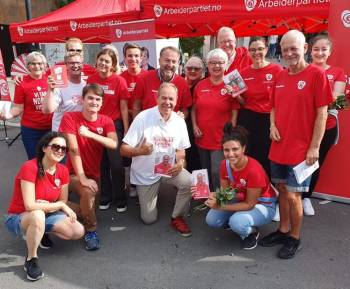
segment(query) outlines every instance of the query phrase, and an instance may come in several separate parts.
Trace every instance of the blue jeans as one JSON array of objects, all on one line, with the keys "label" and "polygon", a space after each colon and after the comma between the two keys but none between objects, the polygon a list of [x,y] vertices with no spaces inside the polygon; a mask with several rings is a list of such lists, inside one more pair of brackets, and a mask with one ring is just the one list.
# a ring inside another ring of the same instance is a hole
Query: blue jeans
[{"label": "blue jeans", "polygon": [[50,130],[42,130],[21,126],[21,131],[22,141],[24,145],[27,154],[28,160],[35,158],[37,154],[36,153],[36,148],[37,144],[39,141],[46,133],[52,131]]},{"label": "blue jeans", "polygon": [[271,162],[271,179],[274,184],[285,184],[286,188],[289,192],[308,192],[311,179],[311,175],[300,184],[298,183],[293,170],[293,166],[278,164],[272,161]]},{"label": "blue jeans", "polygon": [[246,211],[232,212],[213,209],[210,209],[206,217],[206,222],[209,226],[218,228],[226,226],[228,224],[231,229],[241,237],[241,239],[245,239],[247,236],[253,232],[253,227],[258,227],[270,223],[275,214],[276,207],[274,202],[272,205],[257,204],[252,210]]},{"label": "blue jeans", "polygon": [[[18,237],[24,235],[21,224],[22,214],[7,214],[9,215],[5,215],[5,225],[9,232],[15,236]],[[45,220],[45,233],[50,233],[56,223],[61,221],[65,219],[67,216],[66,214],[60,211],[55,211],[57,212],[50,213],[46,213]]]}]

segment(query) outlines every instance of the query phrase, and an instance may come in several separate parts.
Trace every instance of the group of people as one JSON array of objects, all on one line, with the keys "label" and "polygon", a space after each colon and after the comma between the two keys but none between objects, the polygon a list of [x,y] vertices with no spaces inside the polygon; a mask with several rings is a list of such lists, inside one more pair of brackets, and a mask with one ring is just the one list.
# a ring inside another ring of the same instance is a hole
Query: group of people
[{"label": "group of people", "polygon": [[[217,33],[217,47],[208,53],[206,60],[209,76],[205,78],[205,64],[198,56],[192,56],[185,65],[185,79],[176,74],[181,53],[177,48],[169,46],[162,49],[159,56],[159,69],[146,71],[141,68],[141,47],[135,44],[128,44],[123,51],[127,70],[117,75],[118,53],[110,44],[103,48],[97,55],[95,68],[84,64],[82,42],[76,38],[69,39],[66,44],[65,62],[68,75],[68,87],[56,88],[55,81],[46,71],[46,58],[38,52],[31,52],[27,58],[28,75],[17,83],[14,102],[9,115],[0,115],[2,119],[21,116],[21,133],[28,160],[21,167],[16,177],[13,195],[6,219],[7,230],[18,236],[25,236],[28,252],[24,266],[29,280],[37,280],[44,276],[38,264],[37,247],[48,248],[52,246],[49,233],[64,239],[78,239],[84,237],[86,250],[97,250],[100,246],[97,227],[96,206],[107,210],[114,201],[120,214],[127,210],[128,193],[125,178],[125,167],[130,166],[130,181],[139,199],[141,220],[147,225],[157,221],[157,201],[160,185],[164,183],[177,189],[174,207],[170,220],[171,228],[186,238],[193,233],[184,218],[187,214],[192,195],[196,193],[196,187],[192,185],[190,171],[207,168],[211,192],[220,187],[235,190],[237,195],[230,203],[219,206],[214,192],[204,203],[210,208],[205,220],[209,226],[229,228],[241,237],[244,250],[257,247],[260,226],[271,222],[279,207],[280,217],[279,229],[259,240],[261,246],[283,245],[277,254],[282,259],[292,258],[300,247],[300,234],[303,212],[303,193],[311,194],[318,176],[314,175],[299,185],[293,173],[293,167],[305,160],[310,165],[319,160],[320,166],[337,135],[336,111],[329,111],[326,127],[327,107],[345,90],[345,78],[343,70],[327,65],[327,59],[331,52],[331,41],[326,34],[318,35],[310,45],[313,64],[307,63],[304,58],[308,46],[302,33],[294,29],[284,34],[280,42],[282,55],[287,65],[285,69],[266,60],[268,46],[265,37],[252,37],[248,48],[236,46],[234,30],[224,26]],[[234,97],[233,88],[224,83],[224,76],[237,68],[249,89],[242,94]],[[155,169],[155,163],[160,154],[174,161],[161,176]],[[79,195],[79,205],[68,200],[69,192]]]}]

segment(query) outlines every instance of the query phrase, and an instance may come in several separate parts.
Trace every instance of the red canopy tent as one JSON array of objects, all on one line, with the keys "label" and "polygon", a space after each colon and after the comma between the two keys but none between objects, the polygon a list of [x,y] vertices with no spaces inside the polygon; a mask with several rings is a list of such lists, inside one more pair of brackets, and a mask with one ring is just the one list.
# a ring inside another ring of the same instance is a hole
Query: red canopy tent
[{"label": "red canopy tent", "polygon": [[133,20],[139,18],[140,4],[140,0],[77,0],[62,8],[37,18],[21,23],[14,23],[10,25],[10,32],[12,41],[18,43],[36,42],[47,43],[52,43],[65,42],[68,37],[79,37],[83,42],[92,43],[104,43],[109,41],[110,37],[110,27],[118,23]]},{"label": "red canopy tent", "polygon": [[85,42],[92,43],[106,42],[110,41],[111,26],[121,22],[154,18],[157,38],[183,37],[190,37],[202,35],[214,35],[220,26],[231,26],[238,36],[281,34],[290,29],[295,28],[308,33],[325,30],[328,24],[329,0],[240,0],[236,1],[230,0],[222,0],[212,1],[206,0],[176,1],[161,0],[157,1],[151,0],[78,0],[64,7],[46,15],[21,23],[15,23],[10,26],[11,40],[18,43],[29,42],[38,42],[47,43],[64,42],[67,37],[77,36]]}]

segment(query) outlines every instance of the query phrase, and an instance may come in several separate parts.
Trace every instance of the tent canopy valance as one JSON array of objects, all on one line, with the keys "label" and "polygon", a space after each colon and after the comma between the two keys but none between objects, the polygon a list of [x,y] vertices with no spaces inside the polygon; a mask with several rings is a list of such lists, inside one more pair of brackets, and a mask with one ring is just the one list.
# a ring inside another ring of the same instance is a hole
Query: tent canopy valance
[{"label": "tent canopy valance", "polygon": [[45,43],[64,42],[67,37],[79,37],[85,42],[92,43],[109,42],[111,37],[111,27],[120,22],[132,21],[155,18],[155,25],[156,37],[160,38],[181,37],[191,37],[203,35],[214,35],[221,26],[229,26],[233,28],[237,36],[247,36],[281,34],[291,29],[295,28],[308,33],[320,31],[327,29],[330,0],[227,0],[210,1],[206,0],[177,1],[159,0],[78,0],[62,8],[43,16],[21,23],[15,23],[10,26],[11,40],[18,43],[27,42],[40,42]]}]

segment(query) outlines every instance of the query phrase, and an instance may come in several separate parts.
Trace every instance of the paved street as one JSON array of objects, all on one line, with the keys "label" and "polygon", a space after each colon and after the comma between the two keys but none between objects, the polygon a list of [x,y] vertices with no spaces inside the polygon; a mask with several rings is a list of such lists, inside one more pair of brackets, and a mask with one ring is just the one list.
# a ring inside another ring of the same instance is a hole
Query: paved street
[{"label": "paved street", "polygon": [[[23,265],[26,249],[23,239],[15,239],[6,231],[2,221],[0,225],[0,288],[46,288],[87,288],[110,289],[114,288],[127,289],[229,289],[233,288],[246,289],[350,289],[350,206],[333,202],[321,206],[318,199],[312,199],[317,216],[304,218],[302,241],[303,248],[293,260],[280,260],[275,256],[278,248],[265,248],[259,247],[251,251],[243,251],[240,247],[240,239],[230,231],[210,229],[204,222],[205,212],[197,212],[188,219],[194,234],[189,238],[180,237],[168,225],[174,197],[173,190],[164,190],[159,201],[159,220],[156,224],[148,226],[142,224],[139,219],[137,206],[134,199],[130,201],[128,212],[120,214],[115,213],[115,206],[104,212],[99,211],[99,232],[101,239],[101,250],[94,252],[86,252],[81,241],[65,241],[54,238],[55,247],[49,250],[39,249],[40,264],[45,274],[45,278],[34,283],[26,281]],[[4,141],[0,142],[1,167],[0,176],[0,215],[5,214],[12,192],[13,180],[19,166],[26,160],[22,142],[18,140],[9,149]],[[274,223],[263,228],[260,234],[264,235],[275,229],[278,224]],[[19,128],[9,128],[10,137],[17,135]],[[4,138],[4,130],[0,127],[0,138]]]}]

